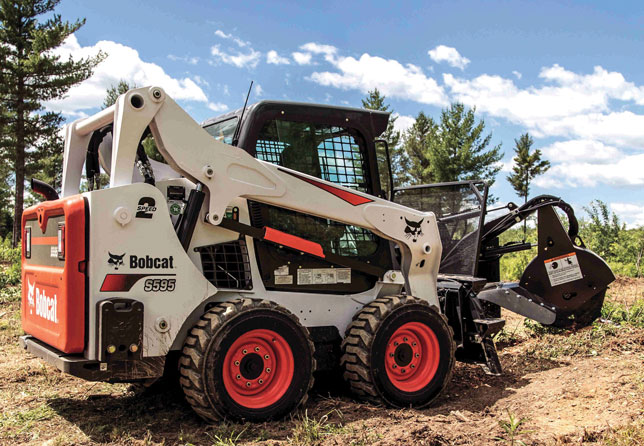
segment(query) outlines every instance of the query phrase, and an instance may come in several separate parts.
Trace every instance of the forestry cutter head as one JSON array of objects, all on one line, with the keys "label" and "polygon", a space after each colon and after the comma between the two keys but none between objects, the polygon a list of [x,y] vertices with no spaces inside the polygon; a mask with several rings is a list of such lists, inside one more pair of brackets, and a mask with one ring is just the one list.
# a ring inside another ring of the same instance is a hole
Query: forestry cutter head
[{"label": "forestry cutter head", "polygon": [[[600,316],[607,287],[615,278],[606,262],[586,247],[578,234],[578,223],[572,207],[557,197],[544,195],[533,199],[504,215],[486,223],[483,228],[481,239],[481,253],[482,263],[498,258],[505,253],[530,248],[530,243],[514,243],[498,247],[498,235],[536,211],[538,216],[537,228],[538,232],[537,256],[529,263],[518,283],[489,283],[478,295],[479,299],[491,302],[544,324],[564,328],[579,328],[589,325]],[[562,209],[568,218],[568,231],[565,230],[556,212],[555,207]]]}]

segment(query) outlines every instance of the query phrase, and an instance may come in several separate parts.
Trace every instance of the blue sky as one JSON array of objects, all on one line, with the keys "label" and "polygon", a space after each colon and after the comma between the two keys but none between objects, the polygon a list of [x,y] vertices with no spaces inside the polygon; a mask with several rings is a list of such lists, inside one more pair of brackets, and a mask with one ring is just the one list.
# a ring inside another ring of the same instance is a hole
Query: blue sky
[{"label": "blue sky", "polygon": [[[67,20],[85,16],[87,24],[66,42],[60,53],[77,57],[103,50],[110,55],[89,80],[70,91],[66,99],[47,106],[64,112],[70,120],[96,112],[107,87],[122,78],[142,86],[151,82],[162,86],[198,121],[241,106],[251,79],[257,84],[252,99],[277,99],[359,106],[367,90],[377,87],[385,93],[394,111],[399,115],[398,124],[403,130],[421,110],[435,117],[453,100],[475,107],[493,134],[493,144],[503,143],[505,170],[510,169],[515,139],[528,130],[554,167],[537,181],[532,194],[547,193],[561,196],[580,212],[592,199],[602,199],[629,224],[644,225],[644,36],[644,1],[528,2],[520,1],[370,2],[227,2],[113,1],[107,2],[63,0],[57,11]],[[493,192],[503,202],[519,200],[505,180],[506,170],[497,177]]]}]

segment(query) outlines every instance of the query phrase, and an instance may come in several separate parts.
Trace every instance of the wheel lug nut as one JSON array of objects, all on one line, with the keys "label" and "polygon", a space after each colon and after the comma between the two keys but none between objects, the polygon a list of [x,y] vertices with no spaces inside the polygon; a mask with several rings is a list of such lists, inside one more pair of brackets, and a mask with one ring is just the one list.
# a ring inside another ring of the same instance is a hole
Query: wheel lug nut
[{"label": "wheel lug nut", "polygon": [[396,369],[397,367],[396,363],[395,365],[394,363],[393,368]]},{"label": "wheel lug nut", "polygon": [[234,364],[235,366],[239,366],[240,364],[240,362],[239,361],[235,361]]},{"label": "wheel lug nut", "polygon": [[271,371],[271,369],[269,368],[267,368],[265,369],[266,373],[270,373]]},{"label": "wheel lug nut", "polygon": [[241,375],[237,374],[236,377],[236,379],[239,379],[237,380],[241,379]]},{"label": "wheel lug nut", "polygon": [[263,379],[259,379],[258,382],[260,385],[263,384],[264,380],[263,382]]},{"label": "wheel lug nut", "polygon": [[417,358],[420,356],[419,353],[416,353],[415,356]]},{"label": "wheel lug nut", "polygon": [[252,386],[251,385],[251,382],[247,382],[246,385],[248,387]]},{"label": "wheel lug nut", "polygon": [[407,339],[409,338],[405,337],[403,338],[404,342],[407,342],[409,340]]},{"label": "wheel lug nut", "polygon": [[268,354],[267,353],[264,357],[264,359],[268,360],[270,358]]},{"label": "wheel lug nut", "polygon": [[416,346],[417,344],[418,343],[414,342],[413,341],[412,346]]},{"label": "wheel lug nut", "polygon": [[398,346],[400,344],[398,342],[394,342],[394,346]]},{"label": "wheel lug nut", "polygon": [[405,369],[401,369],[401,372],[404,373],[407,371]]},{"label": "wheel lug nut", "polygon": [[255,351],[257,352],[261,349],[259,347],[255,347]]},{"label": "wheel lug nut", "polygon": [[410,367],[413,369],[415,368],[415,365],[413,364],[412,363]]},{"label": "wheel lug nut", "polygon": [[244,355],[247,354],[247,350],[245,349],[243,349],[242,352]]},{"label": "wheel lug nut", "polygon": [[390,353],[389,355],[390,357],[394,357],[394,353]]}]

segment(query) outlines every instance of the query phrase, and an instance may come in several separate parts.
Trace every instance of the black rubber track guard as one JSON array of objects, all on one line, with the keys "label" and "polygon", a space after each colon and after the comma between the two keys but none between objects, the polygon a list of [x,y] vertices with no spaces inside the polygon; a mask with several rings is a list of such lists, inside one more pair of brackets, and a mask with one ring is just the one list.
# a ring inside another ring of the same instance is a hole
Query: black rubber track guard
[{"label": "black rubber track guard", "polygon": [[[343,354],[341,364],[344,370],[344,378],[348,383],[353,393],[360,399],[378,404],[384,402],[393,407],[424,407],[430,404],[444,391],[451,379],[455,360],[455,346],[453,332],[444,315],[440,314],[437,308],[430,306],[426,301],[410,296],[400,295],[381,297],[367,305],[355,315],[342,343]],[[427,386],[417,392],[407,393],[396,389],[390,382],[384,369],[384,354],[389,336],[396,328],[409,321],[422,321],[427,322],[438,338],[440,349],[440,359],[437,372]]]},{"label": "black rubber track guard", "polygon": [[[186,339],[179,362],[180,384],[188,402],[199,416],[209,422],[215,422],[225,419],[260,421],[278,419],[290,413],[305,403],[314,381],[313,374],[315,370],[314,345],[306,328],[302,326],[294,315],[284,308],[269,300],[245,299],[238,299],[216,305],[203,315],[200,320],[191,330]],[[227,347],[236,340],[240,330],[257,328],[271,329],[281,333],[288,332],[287,339],[293,339],[296,345],[290,344],[295,360],[295,368],[292,382],[285,394],[275,403],[263,409],[250,409],[237,404],[226,392],[222,377],[222,365],[227,352]]]}]

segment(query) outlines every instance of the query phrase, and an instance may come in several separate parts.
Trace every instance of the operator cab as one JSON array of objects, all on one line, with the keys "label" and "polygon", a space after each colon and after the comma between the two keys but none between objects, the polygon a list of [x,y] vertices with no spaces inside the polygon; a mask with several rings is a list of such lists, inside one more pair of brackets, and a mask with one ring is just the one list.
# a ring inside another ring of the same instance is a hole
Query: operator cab
[{"label": "operator cab", "polygon": [[[386,157],[378,155],[374,138],[386,130],[389,113],[370,110],[278,101],[262,101],[246,108],[237,110],[205,121],[202,125],[206,131],[222,142],[240,147],[258,159],[298,171],[315,177],[377,196],[387,195],[380,185],[380,173],[389,171]],[[278,207],[249,201],[251,224],[256,227],[267,226],[320,244],[325,251],[384,268],[390,268],[392,264],[389,242],[364,229],[324,218],[320,218]],[[351,279],[344,282],[302,284],[302,280],[289,283],[275,273],[284,265],[295,264],[306,270],[338,267],[315,256],[305,256],[270,243],[255,241],[261,275],[267,289],[304,292],[317,292],[354,293],[366,291],[374,286],[379,278],[353,269]]]}]

